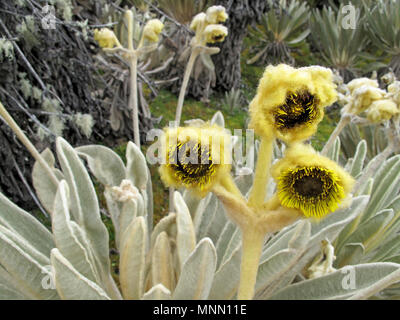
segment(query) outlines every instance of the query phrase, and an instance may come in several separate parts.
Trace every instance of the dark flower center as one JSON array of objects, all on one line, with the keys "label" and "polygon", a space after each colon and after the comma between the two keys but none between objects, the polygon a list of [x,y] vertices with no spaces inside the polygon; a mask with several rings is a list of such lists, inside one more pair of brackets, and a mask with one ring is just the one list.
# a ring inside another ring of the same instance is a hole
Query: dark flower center
[{"label": "dark flower center", "polygon": [[318,115],[318,110],[316,107],[317,103],[317,99],[311,94],[307,91],[298,91],[295,93],[289,92],[287,95],[286,100],[284,104],[277,107],[274,112],[275,122],[279,129],[290,129],[300,125],[312,123]]},{"label": "dark flower center", "polygon": [[186,184],[196,184],[203,185],[209,181],[215,170],[208,147],[202,146],[198,143],[189,141],[185,143],[178,143],[170,154],[170,162],[169,166],[175,171],[175,175]]}]

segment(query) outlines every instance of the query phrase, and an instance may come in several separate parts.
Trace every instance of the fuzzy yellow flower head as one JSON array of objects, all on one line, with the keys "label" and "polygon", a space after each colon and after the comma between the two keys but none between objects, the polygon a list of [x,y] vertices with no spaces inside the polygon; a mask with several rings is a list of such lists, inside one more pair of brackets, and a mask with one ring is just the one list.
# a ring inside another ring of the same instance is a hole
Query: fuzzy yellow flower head
[{"label": "fuzzy yellow flower head", "polygon": [[363,85],[353,90],[350,101],[345,107],[344,110],[347,113],[356,115],[361,113],[368,109],[374,101],[382,99],[385,95],[385,91],[375,87],[368,85]]},{"label": "fuzzy yellow flower head", "polygon": [[228,29],[224,26],[215,24],[211,24],[206,27],[204,31],[204,35],[206,43],[211,43],[222,42],[228,34]]},{"label": "fuzzy yellow flower head", "polygon": [[250,125],[259,135],[270,137],[273,135],[286,142],[292,142],[305,140],[315,133],[318,125],[324,115],[324,108],[336,101],[337,96],[331,70],[326,68],[315,66],[296,69],[288,65],[282,64],[276,66],[268,66],[265,71],[263,76],[260,81],[256,95],[250,105],[251,120]]},{"label": "fuzzy yellow flower head", "polygon": [[188,188],[203,197],[225,175],[230,173],[231,167],[231,136],[227,134],[223,128],[216,126],[207,125],[200,127],[189,127],[169,128],[165,129],[162,144],[163,144],[162,153],[166,161],[160,168],[160,172],[162,180],[167,186],[182,187]]},{"label": "fuzzy yellow flower head", "polygon": [[159,38],[159,35],[162,31],[164,27],[163,23],[159,20],[157,19],[152,19],[147,22],[144,28],[143,34],[145,39],[152,42],[158,42]]},{"label": "fuzzy yellow flower head", "polygon": [[200,31],[200,29],[203,29],[206,24],[206,14],[202,12],[194,16],[190,25],[190,29],[191,29],[196,32]]},{"label": "fuzzy yellow flower head", "polygon": [[352,93],[357,89],[363,86],[367,86],[377,88],[379,88],[379,85],[377,80],[367,78],[363,77],[364,78],[358,78],[354,79],[347,84],[347,86],[350,91],[350,93]]},{"label": "fuzzy yellow flower head", "polygon": [[278,161],[273,167],[272,174],[277,184],[278,195],[282,205],[286,207],[300,210],[305,216],[319,219],[331,212],[335,211],[350,192],[353,186],[354,182],[353,178],[334,162],[327,158],[319,155],[309,146],[300,144],[296,144],[287,150],[285,157]]},{"label": "fuzzy yellow flower head", "polygon": [[389,120],[394,116],[398,115],[399,114],[399,110],[396,104],[396,103],[389,99],[381,99],[383,100],[378,100],[373,102],[368,110],[367,115],[367,119],[371,122],[375,123],[379,123],[384,121]]},{"label": "fuzzy yellow flower head", "polygon": [[94,30],[94,40],[98,42],[100,47],[105,48],[112,48],[119,45],[119,42],[115,35],[113,31],[107,28],[103,28],[99,30],[97,29]]},{"label": "fuzzy yellow flower head", "polygon": [[213,7],[209,7],[206,12],[206,18],[208,23],[211,24],[217,24],[225,22],[228,18],[228,13],[227,15],[225,7],[221,6],[211,6]]}]

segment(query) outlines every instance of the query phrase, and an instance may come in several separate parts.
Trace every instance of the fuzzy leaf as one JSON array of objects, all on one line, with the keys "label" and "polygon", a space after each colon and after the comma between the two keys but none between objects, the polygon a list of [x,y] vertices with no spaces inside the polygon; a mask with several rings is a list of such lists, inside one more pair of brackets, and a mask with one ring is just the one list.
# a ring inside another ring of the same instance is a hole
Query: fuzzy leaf
[{"label": "fuzzy leaf", "polygon": [[202,300],[207,299],[210,291],[213,280],[216,267],[216,253],[215,248],[212,242],[209,238],[203,238],[198,244],[192,253],[187,259],[183,265],[180,277],[173,295],[173,299],[178,300]]},{"label": "fuzzy leaf", "polygon": [[127,162],[126,171],[126,177],[131,180],[132,183],[140,190],[145,190],[147,185],[148,177],[148,170],[145,157],[140,150],[134,143],[130,141],[127,146],[126,153]]},{"label": "fuzzy leaf", "polygon": [[189,211],[180,193],[176,191],[174,194],[174,200],[176,211],[177,237],[177,247],[180,264],[181,268],[188,257],[194,249],[196,245],[196,237],[193,222],[190,215]]},{"label": "fuzzy leaf", "polygon": [[[393,272],[399,269],[400,265],[391,263],[372,263],[370,264],[362,264],[346,267],[324,276],[314,279],[308,280],[293,284],[279,291],[270,298],[272,300],[298,300],[345,299],[366,288]],[[354,282],[350,281],[352,276],[354,276]]]},{"label": "fuzzy leaf", "polygon": [[51,262],[54,269],[54,274],[57,291],[62,299],[71,300],[111,300],[104,291],[104,290],[95,283],[86,278],[77,271],[69,262],[66,258],[62,256],[58,249],[54,248],[51,252]]},{"label": "fuzzy leaf", "polygon": [[119,186],[121,182],[125,177],[125,165],[121,159],[115,152],[108,148],[100,145],[87,145],[75,149],[78,153],[81,156],[87,160],[90,169],[93,174],[103,185],[110,186]]},{"label": "fuzzy leaf", "polygon": [[136,217],[132,222],[125,232],[122,238],[125,241],[121,242],[120,251],[120,276],[121,288],[124,298],[130,300],[136,300],[141,298],[144,292],[145,268],[145,259],[147,244],[147,226],[144,217]]},{"label": "fuzzy leaf", "polygon": [[[38,161],[35,161],[34,165],[32,169],[32,182],[37,195],[41,203],[46,210],[50,213],[52,213],[53,206],[55,195],[57,191],[57,187],[47,172]],[[52,153],[47,147],[41,154],[46,163],[48,164],[59,181],[63,180],[63,173],[59,170],[54,167],[55,163],[55,159]]]},{"label": "fuzzy leaf", "polygon": [[20,208],[13,203],[2,194],[0,192],[0,225],[19,235],[45,256],[49,258],[51,249],[55,247],[55,246],[52,234],[38,221],[30,214]]}]

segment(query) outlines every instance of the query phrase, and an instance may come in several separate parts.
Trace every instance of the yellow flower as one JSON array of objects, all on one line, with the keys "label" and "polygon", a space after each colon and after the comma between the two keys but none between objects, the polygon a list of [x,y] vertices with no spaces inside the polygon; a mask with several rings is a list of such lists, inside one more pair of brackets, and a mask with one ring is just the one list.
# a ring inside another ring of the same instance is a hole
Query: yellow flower
[{"label": "yellow flower", "polygon": [[147,22],[144,28],[143,34],[145,39],[152,42],[158,42],[159,38],[159,35],[162,31],[164,27],[163,23],[159,20],[157,19],[152,19]]},{"label": "yellow flower", "polygon": [[319,122],[322,120],[324,113],[324,108],[337,100],[337,93],[332,78],[332,73],[330,69],[317,66],[296,69],[288,65],[281,64],[277,66],[268,66],[265,71],[258,88],[257,93],[250,105],[250,110],[251,118],[250,127],[254,129],[258,135],[270,137],[273,135],[286,142],[292,142],[305,140],[315,133]]},{"label": "yellow flower", "polygon": [[352,91],[352,95],[351,96],[350,101],[345,107],[345,112],[356,115],[361,113],[368,109],[373,102],[374,101],[382,99],[385,95],[385,91],[375,87],[368,85],[362,85]]},{"label": "yellow flower", "polygon": [[379,123],[386,120],[390,120],[395,115],[399,114],[399,110],[396,104],[396,103],[389,99],[381,99],[383,100],[378,100],[373,102],[368,110],[367,115],[367,119],[371,122],[375,123]]},{"label": "yellow flower", "polygon": [[319,155],[309,145],[295,144],[287,150],[285,157],[278,161],[273,167],[272,174],[277,184],[278,196],[283,206],[301,210],[306,217],[321,218],[331,212],[335,211],[350,192],[353,186],[354,182],[353,178],[334,162],[327,158]]},{"label": "yellow flower", "polygon": [[208,8],[206,12],[206,18],[208,23],[211,24],[216,24],[225,22],[228,18],[228,13],[227,15],[225,7],[221,6],[212,6]]},{"label": "yellow flower", "polygon": [[222,42],[228,34],[228,29],[224,26],[215,24],[211,24],[206,27],[204,31],[204,35],[206,43],[211,43]]},{"label": "yellow flower", "polygon": [[201,31],[201,29],[203,29],[206,24],[206,14],[202,12],[194,16],[190,25],[190,29],[191,29],[196,32]]},{"label": "yellow flower", "polygon": [[347,86],[350,91],[350,93],[352,93],[357,89],[363,86],[367,86],[377,88],[379,88],[379,85],[377,80],[367,78],[363,77],[365,78],[358,78],[354,79],[347,84]]},{"label": "yellow flower", "polygon": [[119,42],[115,35],[113,31],[107,28],[103,28],[99,30],[97,29],[94,30],[94,40],[98,42],[100,47],[105,48],[112,48],[119,45]]},{"label": "yellow flower", "polygon": [[161,177],[163,181],[167,186],[182,187],[188,188],[198,195],[203,196],[212,189],[215,184],[219,182],[221,178],[230,173],[231,167],[231,136],[227,134],[223,128],[213,125],[207,125],[200,127],[189,127],[169,128],[165,129],[162,142],[163,146],[161,151],[166,161],[161,165],[160,170]]}]

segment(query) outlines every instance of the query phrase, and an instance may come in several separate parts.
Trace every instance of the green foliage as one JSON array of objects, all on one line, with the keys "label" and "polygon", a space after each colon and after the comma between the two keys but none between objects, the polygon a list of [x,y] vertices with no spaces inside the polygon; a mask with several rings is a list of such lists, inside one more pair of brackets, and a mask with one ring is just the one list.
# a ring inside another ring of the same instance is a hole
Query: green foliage
[{"label": "green foliage", "polygon": [[400,76],[400,37],[399,33],[400,27],[400,1],[383,1],[381,0],[376,3],[372,10],[366,10],[367,24],[368,35],[372,42],[378,49],[383,50],[386,54],[391,56],[392,58],[390,66],[396,74]]},{"label": "green foliage", "polygon": [[[257,62],[263,64],[267,62],[273,63],[282,62],[295,63],[290,53],[290,48],[298,45],[302,43],[310,33],[308,26],[308,22],[310,17],[310,12],[309,8],[305,2],[280,0],[278,10],[272,9],[263,15],[261,25],[251,30],[251,35],[257,42],[256,55],[247,61],[249,65]],[[272,8],[273,2],[274,1],[269,1]]]},{"label": "green foliage", "polygon": [[356,12],[355,21],[357,25],[354,29],[350,28],[344,28],[342,24],[349,18],[342,11],[343,3],[337,12],[329,7],[325,7],[321,10],[315,9],[312,14],[311,33],[313,39],[325,62],[328,66],[338,70],[340,74],[346,82],[350,79],[354,77],[357,72],[357,68],[361,60],[361,54],[368,43],[368,39],[363,27],[363,20],[361,17],[359,8],[355,8]]}]

